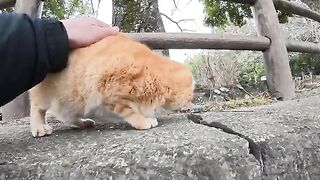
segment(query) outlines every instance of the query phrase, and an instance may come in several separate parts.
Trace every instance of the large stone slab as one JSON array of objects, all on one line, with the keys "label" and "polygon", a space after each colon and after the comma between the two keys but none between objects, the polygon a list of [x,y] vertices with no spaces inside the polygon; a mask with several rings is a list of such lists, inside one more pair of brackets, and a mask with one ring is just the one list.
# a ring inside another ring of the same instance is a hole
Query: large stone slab
[{"label": "large stone slab", "polygon": [[306,98],[305,99],[289,101],[258,107],[252,108],[253,112],[231,113],[233,112],[215,113],[209,113],[203,114],[203,119],[206,123],[215,122],[219,122],[239,133],[252,139],[257,144],[261,154],[262,179],[320,179],[320,98],[317,96]]},{"label": "large stone slab", "polygon": [[[182,114],[175,114],[168,116],[164,116],[159,119],[159,127],[150,130],[138,131],[123,123],[115,124],[110,123],[98,124],[97,129],[83,130],[76,130],[66,127],[55,121],[51,121],[56,130],[51,136],[40,138],[32,138],[29,130],[27,118],[13,122],[2,121],[0,127],[0,179],[213,179],[217,180],[240,179],[320,179],[320,113],[318,109],[320,102],[319,96],[305,99],[283,102],[256,108],[252,108],[253,112],[213,112],[200,114],[203,119],[199,124],[189,120]],[[218,128],[212,127],[222,122],[224,131]],[[230,129],[234,131],[239,135],[230,133]]]}]

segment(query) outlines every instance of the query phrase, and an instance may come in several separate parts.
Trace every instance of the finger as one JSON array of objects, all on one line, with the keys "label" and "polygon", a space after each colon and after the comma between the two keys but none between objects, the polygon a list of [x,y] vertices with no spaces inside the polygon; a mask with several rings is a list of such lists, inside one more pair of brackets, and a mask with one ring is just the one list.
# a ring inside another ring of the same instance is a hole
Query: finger
[{"label": "finger", "polygon": [[102,27],[106,28],[111,27],[111,26],[101,21],[97,20],[96,22],[98,26],[99,25],[101,27]]},{"label": "finger", "polygon": [[120,31],[119,27],[115,26],[109,28],[112,34],[116,34]]},{"label": "finger", "polygon": [[99,28],[98,30],[100,35],[104,37],[104,36],[115,35],[119,32],[119,27],[115,26],[116,27],[109,27],[107,28],[103,27],[99,27]]},{"label": "finger", "polygon": [[93,26],[94,25],[95,26],[107,28],[111,26],[95,18],[91,17],[90,16],[90,20]]}]

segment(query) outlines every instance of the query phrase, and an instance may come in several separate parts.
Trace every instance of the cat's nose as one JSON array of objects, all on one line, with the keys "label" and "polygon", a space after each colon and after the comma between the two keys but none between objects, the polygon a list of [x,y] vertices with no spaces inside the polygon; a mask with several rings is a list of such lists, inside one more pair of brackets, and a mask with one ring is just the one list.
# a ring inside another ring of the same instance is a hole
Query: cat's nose
[{"label": "cat's nose", "polygon": [[182,109],[181,108],[180,113],[188,113],[192,111],[189,109]]},{"label": "cat's nose", "polygon": [[193,103],[191,102],[189,103],[183,107],[179,110],[180,112],[185,113],[191,112],[193,105]]},{"label": "cat's nose", "polygon": [[184,113],[186,113],[191,112],[191,108],[189,107],[184,107],[185,108],[181,108],[179,111],[179,112]]}]

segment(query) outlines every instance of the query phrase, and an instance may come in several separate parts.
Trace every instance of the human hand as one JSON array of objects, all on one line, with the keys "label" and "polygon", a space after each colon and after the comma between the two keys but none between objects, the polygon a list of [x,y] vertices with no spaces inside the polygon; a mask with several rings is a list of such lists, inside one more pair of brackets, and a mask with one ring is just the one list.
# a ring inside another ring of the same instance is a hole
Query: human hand
[{"label": "human hand", "polygon": [[115,35],[119,32],[119,28],[117,27],[112,27],[92,17],[78,17],[80,18],[75,18],[63,20],[61,20],[67,32],[69,40],[70,48],[72,49],[84,47],[92,44],[98,41],[107,36]]}]

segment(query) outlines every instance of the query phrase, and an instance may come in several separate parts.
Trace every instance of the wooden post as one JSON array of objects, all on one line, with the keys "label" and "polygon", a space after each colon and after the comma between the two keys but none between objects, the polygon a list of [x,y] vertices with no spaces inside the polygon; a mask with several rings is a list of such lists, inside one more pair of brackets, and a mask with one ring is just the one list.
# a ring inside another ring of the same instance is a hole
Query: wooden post
[{"label": "wooden post", "polygon": [[21,13],[25,13],[29,15],[30,17],[35,18],[39,17],[41,16],[41,12],[43,4],[44,3],[40,0],[16,0],[15,7],[15,12]]},{"label": "wooden post", "polygon": [[[4,120],[17,119],[29,116],[30,108],[28,93],[26,92],[25,92],[9,103],[2,107],[2,113],[3,117],[2,117]],[[27,14],[33,18],[40,17],[41,15],[41,11],[44,3],[39,0],[17,0],[15,6],[15,12],[23,13]]]},{"label": "wooden post", "polygon": [[275,7],[272,0],[257,0],[253,7],[253,12],[256,23],[258,29],[258,33],[260,36],[264,36],[270,39],[271,43],[269,48],[264,52],[264,59],[266,70],[267,81],[269,90],[273,95],[279,99],[285,100],[290,99],[294,97],[294,82],[292,78],[291,70],[290,70],[288,54],[286,47],[285,40],[281,32],[278,18],[276,12]]}]

